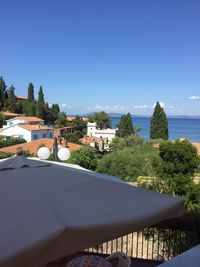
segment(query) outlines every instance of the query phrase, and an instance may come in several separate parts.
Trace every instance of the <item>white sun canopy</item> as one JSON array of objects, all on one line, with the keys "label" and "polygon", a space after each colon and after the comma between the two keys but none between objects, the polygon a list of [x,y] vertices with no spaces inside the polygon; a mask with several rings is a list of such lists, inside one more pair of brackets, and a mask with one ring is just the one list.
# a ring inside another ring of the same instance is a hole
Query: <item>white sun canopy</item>
[{"label": "white sun canopy", "polygon": [[146,190],[143,190],[127,184],[116,181],[105,176],[52,164],[51,166],[35,167],[29,167],[25,168],[0,170],[0,267],[20,267],[25,266],[36,267],[51,261],[76,252],[105,241],[113,239],[169,218],[178,217],[183,214],[184,206],[182,201],[175,198]]}]

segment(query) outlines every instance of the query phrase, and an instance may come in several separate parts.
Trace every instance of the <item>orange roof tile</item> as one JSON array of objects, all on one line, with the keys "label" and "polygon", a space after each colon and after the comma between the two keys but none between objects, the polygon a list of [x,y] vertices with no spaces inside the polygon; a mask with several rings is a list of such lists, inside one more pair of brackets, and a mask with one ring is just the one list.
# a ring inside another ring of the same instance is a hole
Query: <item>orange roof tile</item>
[{"label": "orange roof tile", "polygon": [[27,130],[32,131],[36,131],[49,130],[53,130],[55,129],[47,127],[40,125],[36,125],[22,124],[18,124],[18,126]]},{"label": "orange roof tile", "polygon": [[17,118],[31,122],[39,122],[37,121],[42,122],[45,120],[35,117],[31,116],[33,117],[29,116],[19,116],[21,117],[17,117]]},{"label": "orange roof tile", "polygon": [[99,142],[103,139],[96,137],[84,137],[78,140],[83,144],[89,144],[95,142]]},{"label": "orange roof tile", "polygon": [[[38,148],[41,144],[42,144],[49,148],[50,149],[52,149],[53,144],[54,140],[55,139],[45,138],[44,139],[40,139],[25,143],[21,144],[14,145],[14,146],[5,147],[0,149],[1,152],[7,152],[16,153],[16,149],[20,147],[25,150],[27,151],[27,149],[30,153],[37,154]],[[71,151],[79,150],[81,147],[81,145],[70,143],[69,142],[67,148]],[[63,146],[65,145],[60,144]]]},{"label": "orange roof tile", "polygon": [[197,151],[197,152],[200,156],[200,143],[196,142],[191,142],[194,147],[196,147]]},{"label": "orange roof tile", "polygon": [[18,116],[19,114],[6,111],[2,113],[6,116]]},{"label": "orange roof tile", "polygon": [[27,96],[16,96],[17,99],[21,99],[26,100],[28,99]]},{"label": "orange roof tile", "polygon": [[[71,122],[77,118],[75,117],[66,117],[66,120],[69,122]],[[90,120],[86,117],[81,117],[79,118],[83,118],[82,119],[84,122],[88,122]]]}]

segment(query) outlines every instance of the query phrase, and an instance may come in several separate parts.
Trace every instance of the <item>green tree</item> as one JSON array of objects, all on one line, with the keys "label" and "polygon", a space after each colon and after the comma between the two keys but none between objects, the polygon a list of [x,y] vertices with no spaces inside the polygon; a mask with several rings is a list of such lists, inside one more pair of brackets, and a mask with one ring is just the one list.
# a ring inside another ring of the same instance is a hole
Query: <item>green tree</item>
[{"label": "green tree", "polygon": [[159,102],[157,102],[152,116],[151,118],[150,127],[150,138],[153,139],[160,139],[167,140],[168,138],[168,121],[165,113],[163,108],[160,106]]},{"label": "green tree", "polygon": [[137,185],[156,191],[179,197],[185,200],[186,205],[189,210],[196,210],[198,206],[198,210],[200,213],[200,203],[198,193],[200,189],[194,184],[193,180],[195,172],[199,164],[199,157],[196,149],[189,141],[186,140],[182,141],[178,141],[172,142],[166,141],[160,144],[159,153],[160,159],[153,162],[154,175],[150,177],[147,181],[142,181]]},{"label": "green tree", "polygon": [[158,154],[158,150],[147,144],[141,145],[135,145],[131,147],[126,147],[122,149],[115,151],[105,155],[98,163],[97,171],[101,173],[105,173],[109,175],[117,176],[124,180],[134,182],[138,176],[145,175],[151,175],[153,170],[153,162],[157,160],[159,156]]},{"label": "green tree", "polygon": [[73,121],[73,123],[75,126],[76,127],[75,130],[80,132],[82,135],[82,136],[86,134],[87,130],[87,122],[83,121],[82,117],[78,116],[77,115]]},{"label": "green tree", "polygon": [[32,83],[29,83],[28,90],[28,99],[27,99],[29,103],[35,101],[34,94],[34,87]]},{"label": "green tree", "polygon": [[94,148],[90,146],[83,146],[81,149],[76,151],[72,152],[72,154],[69,161],[70,163],[77,164],[87,169],[91,170],[95,170],[97,165],[97,156]]},{"label": "green tree", "polygon": [[115,151],[118,150],[124,149],[126,147],[135,147],[135,145],[142,145],[144,143],[144,139],[142,137],[135,135],[131,135],[123,138],[121,137],[116,137],[113,139],[111,144],[110,145],[111,150]]},{"label": "green tree", "polygon": [[101,129],[111,128],[111,119],[108,113],[107,113],[103,111],[102,111],[100,112],[99,112],[89,115],[89,121],[92,122],[96,122],[98,127]]},{"label": "green tree", "polygon": [[4,80],[2,76],[0,78],[0,110],[1,112],[4,108],[5,106],[5,99],[6,89],[6,85]]},{"label": "green tree", "polygon": [[28,96],[25,106],[25,112],[27,116],[36,116],[36,104],[34,96],[34,87],[32,83],[29,83],[28,90]]},{"label": "green tree", "polygon": [[57,119],[55,122],[55,126],[56,128],[60,128],[66,126],[67,124],[66,118],[66,114],[64,112],[60,112],[59,114],[58,112]]},{"label": "green tree", "polygon": [[117,129],[116,135],[120,137],[126,137],[130,135],[134,134],[134,128],[132,122],[132,118],[130,113],[126,114],[125,114],[121,116],[120,121],[118,126],[117,124],[118,131]]},{"label": "green tree", "polygon": [[45,120],[46,112],[46,106],[45,104],[43,90],[41,85],[38,93],[38,100],[36,104],[36,115],[37,117]]},{"label": "green tree", "polygon": [[13,85],[11,85],[8,90],[8,94],[7,105],[7,109],[12,112],[16,112],[16,107],[17,109],[16,103],[15,88]]},{"label": "green tree", "polygon": [[6,116],[2,113],[4,112],[0,112],[0,128],[4,127],[3,126],[3,124],[6,119]]},{"label": "green tree", "polygon": [[27,116],[27,101],[26,101],[19,99],[16,101],[16,113],[21,114],[26,114]]},{"label": "green tree", "polygon": [[50,118],[49,122],[52,124],[54,124],[58,117],[59,112],[60,114],[60,109],[58,104],[52,104],[52,105],[49,109],[50,114]]},{"label": "green tree", "polygon": [[28,110],[27,115],[30,116],[36,116],[36,105],[35,101],[33,101],[29,103],[28,105],[28,109],[27,112]]},{"label": "green tree", "polygon": [[79,131],[75,131],[75,132],[68,134],[65,135],[65,137],[68,141],[72,143],[80,144],[82,143],[78,140],[83,137],[82,133]]},{"label": "green tree", "polygon": [[164,179],[171,193],[178,196],[185,197],[190,187],[193,182],[195,171],[198,166],[199,162],[199,158],[197,154],[197,150],[189,141],[185,140],[184,141],[164,142],[160,144],[160,152],[161,162],[160,166],[158,166],[157,170],[158,176],[162,179]]}]

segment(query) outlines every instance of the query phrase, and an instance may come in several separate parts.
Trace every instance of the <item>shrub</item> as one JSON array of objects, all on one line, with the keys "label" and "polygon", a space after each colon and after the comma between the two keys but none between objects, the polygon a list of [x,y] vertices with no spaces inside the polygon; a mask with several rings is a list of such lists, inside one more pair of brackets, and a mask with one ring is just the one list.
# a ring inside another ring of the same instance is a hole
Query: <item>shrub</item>
[{"label": "shrub", "polygon": [[96,152],[94,148],[90,146],[83,146],[81,149],[76,151],[72,152],[72,154],[69,160],[69,163],[77,164],[87,169],[91,170],[95,170],[97,165],[97,159]]},{"label": "shrub", "polygon": [[104,156],[98,163],[97,171],[101,173],[105,173],[109,175],[113,175],[121,178],[128,181],[135,181],[138,176],[143,175],[149,175],[153,172],[152,164],[155,159],[159,158],[158,154],[158,150],[154,148],[149,145],[143,144],[145,145],[136,145],[132,147],[127,147],[121,150],[112,152]]},{"label": "shrub", "polygon": [[3,138],[5,139],[0,139],[0,148],[5,147],[12,146],[18,144],[26,143],[26,140],[25,139],[15,138],[5,138],[7,139]]},{"label": "shrub", "polygon": [[142,137],[135,135],[131,135],[125,138],[119,137],[115,137],[112,141],[111,145],[110,146],[112,150],[117,150],[124,149],[126,147],[134,147],[136,145],[142,145],[144,143],[144,139]]},{"label": "shrub", "polygon": [[0,159],[8,158],[14,156],[15,154],[14,153],[6,152],[0,152]]}]

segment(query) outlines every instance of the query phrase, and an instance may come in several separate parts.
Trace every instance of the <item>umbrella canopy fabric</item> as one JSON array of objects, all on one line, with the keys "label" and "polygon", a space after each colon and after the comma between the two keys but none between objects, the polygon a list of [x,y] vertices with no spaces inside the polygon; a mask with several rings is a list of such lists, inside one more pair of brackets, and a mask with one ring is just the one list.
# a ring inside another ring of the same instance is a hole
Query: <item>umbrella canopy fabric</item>
[{"label": "umbrella canopy fabric", "polygon": [[34,160],[28,159],[24,156],[23,155],[21,156],[15,156],[5,160],[5,159],[0,162],[0,170],[9,169],[14,169],[26,167],[41,167],[51,165],[51,164],[47,162],[43,162]]},{"label": "umbrella canopy fabric", "polygon": [[106,179],[105,175],[97,175],[93,173],[60,166],[53,164],[52,165],[35,168],[30,167],[18,169],[0,170],[0,267],[37,267],[51,261],[71,254],[102,242],[104,242],[143,228],[166,219],[180,216],[183,214],[184,206],[182,201],[175,198],[164,195],[132,186],[114,179]]}]

